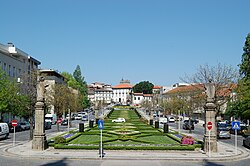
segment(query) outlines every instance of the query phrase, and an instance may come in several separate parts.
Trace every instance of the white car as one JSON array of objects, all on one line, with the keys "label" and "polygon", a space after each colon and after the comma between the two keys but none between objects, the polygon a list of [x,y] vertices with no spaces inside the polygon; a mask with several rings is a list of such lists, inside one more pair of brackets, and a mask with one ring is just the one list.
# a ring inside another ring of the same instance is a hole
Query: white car
[{"label": "white car", "polygon": [[173,117],[169,117],[168,119],[169,123],[174,123],[175,122],[175,118]]},{"label": "white car", "polygon": [[118,119],[113,119],[112,122],[117,122],[118,123],[125,122],[125,118],[116,118]]},{"label": "white car", "polygon": [[82,116],[81,115],[77,115],[75,118],[75,120],[81,120],[82,118]]}]

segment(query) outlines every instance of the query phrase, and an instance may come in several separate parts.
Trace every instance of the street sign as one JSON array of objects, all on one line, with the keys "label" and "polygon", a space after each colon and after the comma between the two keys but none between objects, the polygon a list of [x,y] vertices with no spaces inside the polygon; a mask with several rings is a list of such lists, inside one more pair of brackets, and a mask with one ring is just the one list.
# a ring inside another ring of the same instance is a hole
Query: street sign
[{"label": "street sign", "polygon": [[240,130],[240,122],[238,121],[233,121],[232,124],[232,129],[235,130],[235,153],[237,156],[237,130]]},{"label": "street sign", "polygon": [[212,122],[208,122],[207,125],[207,129],[210,130],[212,129]]},{"label": "street sign", "polygon": [[102,120],[98,120],[98,127],[101,131],[104,127],[104,121]]},{"label": "street sign", "polygon": [[17,120],[12,120],[12,122],[11,123],[13,127],[16,127],[18,123]]},{"label": "street sign", "polygon": [[238,121],[233,121],[232,124],[232,129],[235,130],[240,130],[240,122]]}]

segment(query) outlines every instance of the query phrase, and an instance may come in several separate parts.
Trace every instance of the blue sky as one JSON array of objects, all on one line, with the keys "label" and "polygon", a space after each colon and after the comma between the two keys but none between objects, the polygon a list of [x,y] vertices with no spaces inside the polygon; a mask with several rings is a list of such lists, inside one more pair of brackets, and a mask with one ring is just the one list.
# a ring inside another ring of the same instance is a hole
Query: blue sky
[{"label": "blue sky", "polygon": [[5,44],[11,41],[17,47],[40,61],[42,69],[53,69],[73,73],[77,65],[81,66],[82,74],[88,83],[97,81],[117,85],[122,78],[130,80],[132,84],[147,80],[157,85],[169,85],[180,82],[179,78],[196,72],[199,65],[207,64],[211,66],[221,63],[235,67],[241,62],[242,49],[247,35],[250,31],[250,0],[244,0],[131,0],[47,0],[39,1],[27,0],[23,1],[17,0],[2,0],[1,4],[0,17],[0,43]]}]

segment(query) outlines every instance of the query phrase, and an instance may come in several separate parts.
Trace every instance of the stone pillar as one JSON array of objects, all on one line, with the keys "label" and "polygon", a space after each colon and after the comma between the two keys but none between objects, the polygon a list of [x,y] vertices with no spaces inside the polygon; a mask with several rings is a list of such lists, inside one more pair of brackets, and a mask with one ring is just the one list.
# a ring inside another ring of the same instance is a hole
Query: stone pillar
[{"label": "stone pillar", "polygon": [[34,135],[32,143],[32,149],[37,150],[45,150],[47,147],[47,143],[44,126],[44,119],[45,115],[44,110],[44,91],[45,93],[44,79],[43,77],[39,77],[38,81],[37,90],[37,101],[35,107],[35,128]]},{"label": "stone pillar", "polygon": [[[205,112],[205,126],[204,143],[204,150],[205,152],[209,152],[209,133],[210,132],[210,151],[213,152],[217,152],[217,132],[216,119],[215,114],[216,116],[216,107],[214,99],[215,95],[215,88],[214,84],[210,83],[212,82],[210,80],[209,83],[205,85],[205,91],[207,96],[206,105],[204,106]],[[207,124],[208,122],[212,122],[212,128],[209,132],[208,127],[207,129]]]}]

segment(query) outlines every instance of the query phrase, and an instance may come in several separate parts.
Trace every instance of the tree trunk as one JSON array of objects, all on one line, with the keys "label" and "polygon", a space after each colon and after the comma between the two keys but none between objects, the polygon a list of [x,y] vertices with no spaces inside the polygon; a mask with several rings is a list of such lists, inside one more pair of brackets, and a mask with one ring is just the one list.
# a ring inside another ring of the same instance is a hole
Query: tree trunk
[{"label": "tree trunk", "polygon": [[59,123],[56,123],[58,133],[60,131],[59,128]]}]

